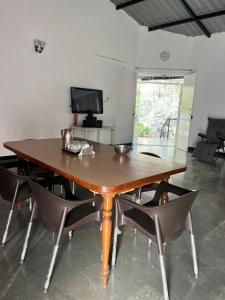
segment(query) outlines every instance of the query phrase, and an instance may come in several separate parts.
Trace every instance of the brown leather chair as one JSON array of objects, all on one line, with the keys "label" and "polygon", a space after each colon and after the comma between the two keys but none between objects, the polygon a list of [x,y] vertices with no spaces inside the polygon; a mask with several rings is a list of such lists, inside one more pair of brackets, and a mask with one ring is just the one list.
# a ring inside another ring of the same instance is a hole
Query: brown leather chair
[{"label": "brown leather chair", "polygon": [[150,239],[157,244],[159,256],[162,280],[163,284],[164,298],[168,300],[169,296],[166,277],[166,272],[164,260],[164,244],[175,239],[181,235],[183,231],[188,230],[191,236],[191,241],[193,261],[194,273],[197,278],[198,274],[198,269],[195,242],[192,224],[191,213],[191,207],[199,191],[192,191],[176,186],[170,184],[166,182],[161,182],[157,187],[153,201],[158,202],[162,194],[166,192],[180,196],[166,204],[154,207],[152,207],[151,201],[143,205],[139,205],[126,199],[123,199],[123,196],[117,197],[115,201],[116,206],[115,213],[115,220],[113,245],[112,260],[112,266],[115,266],[116,257],[117,237],[120,232],[119,227],[123,225],[128,225],[138,230]]},{"label": "brown leather chair", "polygon": [[11,202],[11,205],[6,225],[2,239],[2,243],[3,247],[6,242],[9,229],[11,223],[12,217],[16,203],[23,201],[30,198],[31,196],[31,190],[27,182],[27,178],[23,176],[18,175],[12,172],[1,166],[0,167],[0,194],[1,198],[9,202]]},{"label": "brown leather chair", "polygon": [[67,234],[78,227],[91,221],[101,221],[101,203],[102,201],[100,196],[96,196],[92,198],[87,200],[75,201],[70,201],[63,199],[52,193],[48,191],[37,183],[30,182],[32,193],[32,199],[34,203],[27,231],[21,256],[21,263],[24,261],[26,253],[32,225],[34,218],[38,219],[43,226],[50,231],[56,233],[56,239],[52,254],[49,268],[46,280],[44,286],[44,292],[46,293],[49,286],[59,246],[60,241],[63,234]]}]

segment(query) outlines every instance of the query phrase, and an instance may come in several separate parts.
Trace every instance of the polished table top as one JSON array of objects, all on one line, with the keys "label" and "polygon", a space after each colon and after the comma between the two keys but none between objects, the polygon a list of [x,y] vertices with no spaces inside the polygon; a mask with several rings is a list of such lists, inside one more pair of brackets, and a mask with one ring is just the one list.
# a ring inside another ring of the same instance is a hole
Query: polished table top
[{"label": "polished table top", "polygon": [[34,162],[96,192],[120,192],[169,177],[171,175],[182,172],[186,170],[186,166],[181,164],[176,163],[147,156],[142,154],[130,153],[127,155],[122,155],[116,154],[112,146],[110,146],[90,141],[87,141],[94,146],[95,155],[83,156],[79,157],[78,155],[62,151],[62,139],[35,139],[33,140],[15,141],[3,143],[5,147],[11,150],[21,157]]}]

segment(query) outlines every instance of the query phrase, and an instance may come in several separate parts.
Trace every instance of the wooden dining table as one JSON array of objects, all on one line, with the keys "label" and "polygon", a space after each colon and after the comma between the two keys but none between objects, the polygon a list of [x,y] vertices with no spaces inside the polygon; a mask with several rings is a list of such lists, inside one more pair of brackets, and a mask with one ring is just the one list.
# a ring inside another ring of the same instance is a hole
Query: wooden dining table
[{"label": "wooden dining table", "polygon": [[102,279],[102,286],[106,288],[109,274],[109,257],[111,241],[112,223],[112,213],[113,199],[116,194],[120,194],[126,191],[148,184],[168,179],[171,175],[186,171],[186,166],[181,164],[131,152],[127,155],[116,154],[113,147],[104,144],[88,141],[94,147],[95,155],[79,156],[72,153],[68,153],[62,150],[62,139],[34,139],[29,140],[4,142],[4,147],[14,152],[21,158],[35,163],[42,167],[54,172],[64,177],[73,182],[102,195],[103,202],[102,206],[103,210],[102,214],[103,218],[102,227],[102,269],[101,273]]}]

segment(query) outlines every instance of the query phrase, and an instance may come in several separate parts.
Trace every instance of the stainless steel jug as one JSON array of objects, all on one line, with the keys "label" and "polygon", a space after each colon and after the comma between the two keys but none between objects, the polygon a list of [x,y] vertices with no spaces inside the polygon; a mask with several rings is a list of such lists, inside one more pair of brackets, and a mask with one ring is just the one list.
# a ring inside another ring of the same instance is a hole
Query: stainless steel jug
[{"label": "stainless steel jug", "polygon": [[63,142],[63,148],[68,149],[68,148],[72,143],[73,139],[72,132],[72,128],[67,128],[62,130],[61,129],[61,134]]}]

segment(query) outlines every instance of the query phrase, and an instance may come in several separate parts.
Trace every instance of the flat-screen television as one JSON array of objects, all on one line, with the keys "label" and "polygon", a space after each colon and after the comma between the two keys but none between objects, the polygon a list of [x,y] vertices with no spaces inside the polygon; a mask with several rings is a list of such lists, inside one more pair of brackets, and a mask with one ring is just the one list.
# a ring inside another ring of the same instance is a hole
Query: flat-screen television
[{"label": "flat-screen television", "polygon": [[103,91],[101,90],[76,87],[72,87],[70,88],[71,92],[71,105],[72,113],[76,113],[87,114],[85,113],[92,114],[102,114],[103,112]]}]

